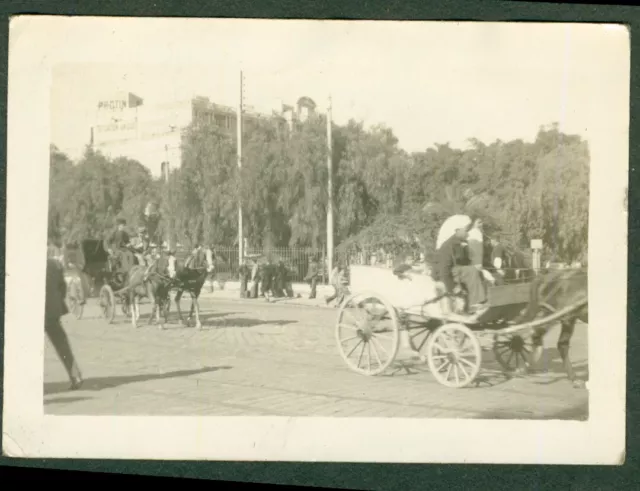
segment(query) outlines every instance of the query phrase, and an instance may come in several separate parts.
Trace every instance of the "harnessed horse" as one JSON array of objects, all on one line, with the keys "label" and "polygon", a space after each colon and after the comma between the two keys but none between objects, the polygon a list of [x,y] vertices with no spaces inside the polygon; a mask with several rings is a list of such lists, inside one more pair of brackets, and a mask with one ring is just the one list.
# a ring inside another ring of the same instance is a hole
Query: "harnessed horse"
[{"label": "harnessed horse", "polygon": [[[576,378],[569,355],[570,343],[577,319],[588,324],[588,275],[586,269],[575,269],[571,270],[558,270],[545,273],[535,278],[531,285],[530,300],[527,309],[520,320],[528,321],[533,320],[539,313],[551,314],[573,305],[583,305],[561,320],[561,331],[556,345],[562,359],[563,365],[569,379],[575,387],[582,387],[584,383]],[[548,328],[539,328],[534,331],[532,338],[534,350],[531,359],[532,364],[537,363],[542,355],[543,347],[543,339],[547,332]]]},{"label": "harnessed horse", "polygon": [[[168,257],[168,270],[170,278],[174,281],[173,286],[177,291],[175,301],[179,317],[184,326],[188,326],[189,321],[191,321],[195,310],[196,322],[196,328],[201,330],[202,326],[200,320],[198,299],[207,276],[212,271],[213,267],[212,256],[202,249],[195,252],[181,265],[178,259],[173,254]],[[185,291],[189,293],[192,301],[189,316],[186,322],[184,321],[180,307],[180,302],[182,295]]]},{"label": "harnessed horse", "polygon": [[164,329],[164,325],[160,319],[160,312],[164,310],[164,306],[169,300],[169,294],[173,281],[168,273],[169,267],[169,259],[165,253],[161,252],[159,256],[153,264],[147,274],[147,280],[144,279],[147,267],[143,265],[136,265],[132,267],[127,276],[127,286],[128,290],[132,324],[134,328],[137,328],[137,321],[140,315],[138,302],[140,298],[149,298],[153,306],[152,312],[149,318],[150,325],[155,314],[159,329]]}]

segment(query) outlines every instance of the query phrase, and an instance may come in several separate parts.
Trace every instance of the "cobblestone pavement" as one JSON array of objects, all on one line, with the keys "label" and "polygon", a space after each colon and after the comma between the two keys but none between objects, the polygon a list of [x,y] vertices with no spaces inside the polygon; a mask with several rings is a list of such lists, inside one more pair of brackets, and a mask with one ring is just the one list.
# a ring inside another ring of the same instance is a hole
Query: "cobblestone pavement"
[{"label": "cobblestone pavement", "polygon": [[[234,300],[215,294],[204,294],[200,301],[204,331],[178,326],[174,311],[171,323],[164,332],[145,324],[151,309],[148,304],[142,304],[140,326],[136,331],[120,312],[111,326],[101,319],[95,298],[87,305],[82,321],[66,315],[64,323],[85,379],[82,390],[71,392],[61,364],[48,340],[45,352],[45,413],[52,414],[116,415],[208,415],[357,416],[424,417],[586,419],[589,393],[584,389],[574,389],[564,377],[556,350],[557,330],[547,336],[546,373],[525,377],[506,378],[501,372],[490,351],[485,351],[478,384],[465,389],[452,389],[440,385],[423,365],[400,366],[382,375],[369,377],[350,372],[338,352],[333,338],[337,310],[312,305],[268,304],[263,300]],[[580,375],[586,376],[587,326],[578,325],[572,348],[572,357]],[[182,300],[183,310],[188,309],[189,300]]]}]

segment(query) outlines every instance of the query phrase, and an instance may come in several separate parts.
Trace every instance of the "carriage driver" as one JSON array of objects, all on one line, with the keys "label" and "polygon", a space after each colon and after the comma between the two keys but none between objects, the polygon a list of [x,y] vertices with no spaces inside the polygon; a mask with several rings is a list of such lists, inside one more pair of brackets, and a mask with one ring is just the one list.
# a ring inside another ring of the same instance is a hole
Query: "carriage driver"
[{"label": "carriage driver", "polygon": [[487,300],[481,272],[477,267],[471,264],[467,245],[464,243],[468,235],[468,231],[472,223],[470,218],[466,216],[458,216],[451,225],[455,233],[445,241],[437,251],[437,264],[435,270],[435,279],[445,284],[447,292],[453,292],[457,282],[464,284],[468,292],[468,302],[470,313],[477,312],[485,309]]},{"label": "carriage driver", "polygon": [[146,228],[142,226],[138,228],[138,235],[132,239],[131,244],[140,265],[148,266],[145,256],[146,256],[149,244],[149,239],[146,232]]},{"label": "carriage driver", "polygon": [[109,235],[107,242],[107,250],[110,255],[118,257],[121,261],[128,251],[126,249],[130,242],[130,238],[125,229],[126,225],[126,220],[120,217],[117,221],[117,228]]}]

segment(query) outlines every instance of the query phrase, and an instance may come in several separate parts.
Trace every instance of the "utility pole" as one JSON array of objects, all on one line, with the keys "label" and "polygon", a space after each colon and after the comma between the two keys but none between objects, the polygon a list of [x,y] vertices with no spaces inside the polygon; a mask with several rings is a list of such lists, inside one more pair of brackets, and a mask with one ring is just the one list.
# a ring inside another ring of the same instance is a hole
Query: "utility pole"
[{"label": "utility pole", "polygon": [[[165,153],[164,178],[167,194],[169,197],[169,201],[171,198],[171,188],[169,180],[170,176],[170,165],[168,151],[168,145],[165,144]],[[168,215],[167,219],[167,223],[166,238],[167,246],[172,250],[174,249],[174,245],[172,242],[173,222],[173,217]]]},{"label": "utility pole", "polygon": [[[243,74],[241,69],[240,74],[240,79],[239,94],[237,114],[237,162],[241,179],[242,155],[242,125],[243,103]],[[239,266],[243,264],[244,253],[243,224],[242,201],[242,193],[239,193],[238,202],[238,236],[239,258]]]},{"label": "utility pole", "polygon": [[329,96],[327,115],[327,146],[328,152],[327,156],[328,176],[328,191],[327,214],[327,260],[328,274],[330,275],[333,268],[333,257],[334,247],[333,243],[334,237],[333,210],[333,177],[332,154],[332,105],[331,96]]}]

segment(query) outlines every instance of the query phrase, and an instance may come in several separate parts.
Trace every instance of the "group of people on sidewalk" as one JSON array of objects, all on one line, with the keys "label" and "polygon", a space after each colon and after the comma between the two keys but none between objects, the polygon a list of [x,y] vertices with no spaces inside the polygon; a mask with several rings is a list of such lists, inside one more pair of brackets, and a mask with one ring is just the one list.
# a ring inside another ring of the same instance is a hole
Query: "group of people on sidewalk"
[{"label": "group of people on sidewalk", "polygon": [[240,268],[239,274],[240,280],[240,294],[241,298],[253,298],[264,297],[268,302],[272,298],[293,298],[294,294],[292,284],[292,275],[288,266],[281,260],[276,262],[268,258],[263,262],[259,261],[258,258],[251,258],[247,257]]},{"label": "group of people on sidewalk", "polygon": [[[264,297],[268,302],[272,298],[292,298],[301,296],[294,293],[292,283],[293,273],[282,260],[275,262],[268,258],[264,260],[259,257],[247,257],[241,267],[239,273],[241,298],[253,298]],[[334,299],[337,307],[341,305],[348,293],[346,270],[344,264],[340,263],[333,268],[330,278],[330,283],[334,289],[333,295],[325,296],[325,303],[330,304]],[[315,299],[317,295],[317,287],[322,275],[319,258],[316,254],[310,257],[306,275],[304,281],[310,285],[309,299]]]}]

